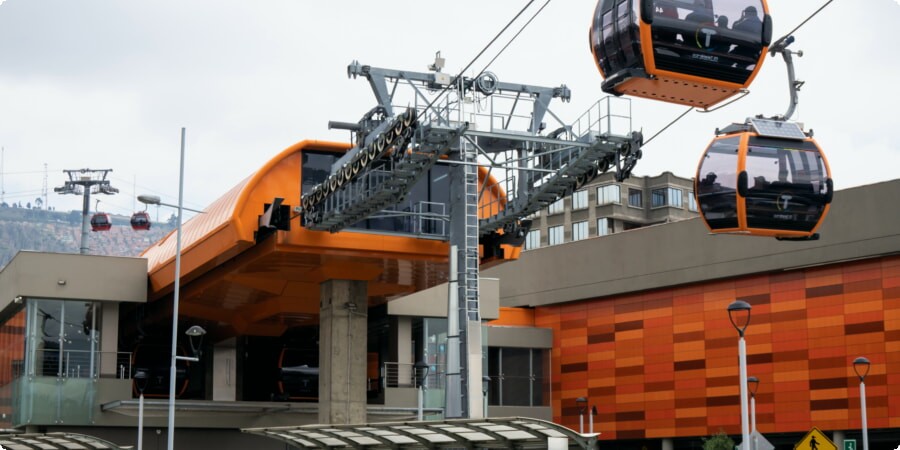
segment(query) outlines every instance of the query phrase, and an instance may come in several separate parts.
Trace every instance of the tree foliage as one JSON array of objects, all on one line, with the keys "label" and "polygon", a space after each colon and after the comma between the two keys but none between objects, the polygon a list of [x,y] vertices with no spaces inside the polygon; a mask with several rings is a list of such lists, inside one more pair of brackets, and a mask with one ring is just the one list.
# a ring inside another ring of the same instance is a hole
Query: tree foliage
[{"label": "tree foliage", "polygon": [[703,450],[733,450],[735,446],[735,441],[722,430],[708,438],[703,438]]}]

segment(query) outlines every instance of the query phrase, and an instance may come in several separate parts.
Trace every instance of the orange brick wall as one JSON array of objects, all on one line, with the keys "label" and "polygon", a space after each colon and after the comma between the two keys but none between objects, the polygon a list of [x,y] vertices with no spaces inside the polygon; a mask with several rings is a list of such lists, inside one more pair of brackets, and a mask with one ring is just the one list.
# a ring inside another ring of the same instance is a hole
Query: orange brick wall
[{"label": "orange brick wall", "polygon": [[560,305],[535,308],[535,326],[554,328],[552,363],[554,421],[578,429],[577,397],[587,396],[600,413],[595,420],[603,440],[705,436],[721,431],[740,435],[740,416],[738,374],[738,335],[729,320],[726,308],[735,298],[747,301],[754,307],[746,336],[748,352],[748,375],[760,378],[757,396],[757,427],[761,433],[806,432],[814,426],[824,431],[860,429],[859,384],[850,364],[856,356],[866,356],[873,364],[866,380],[868,429],[900,428],[900,256],[732,279]]}]

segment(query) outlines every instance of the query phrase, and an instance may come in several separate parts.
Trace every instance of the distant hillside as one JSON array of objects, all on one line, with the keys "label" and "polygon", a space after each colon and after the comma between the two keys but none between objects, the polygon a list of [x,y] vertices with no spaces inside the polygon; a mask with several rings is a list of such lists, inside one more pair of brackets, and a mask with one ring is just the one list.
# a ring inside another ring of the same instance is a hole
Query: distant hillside
[{"label": "distant hillside", "polygon": [[[67,253],[78,253],[80,249],[82,215],[80,211],[63,212],[24,208],[0,207],[0,267],[5,266],[19,250],[28,250]],[[120,216],[112,216],[113,226],[111,230],[102,232],[89,232],[88,246],[90,254],[118,256],[137,256],[145,249],[162,238],[174,228],[170,224],[154,222],[149,231],[134,231],[130,225],[130,217]]]}]

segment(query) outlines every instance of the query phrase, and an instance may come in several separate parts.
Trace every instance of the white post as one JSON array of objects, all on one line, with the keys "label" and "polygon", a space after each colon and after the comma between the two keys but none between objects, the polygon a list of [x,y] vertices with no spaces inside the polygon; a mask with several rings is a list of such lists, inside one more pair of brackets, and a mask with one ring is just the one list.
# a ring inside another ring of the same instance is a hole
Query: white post
[{"label": "white post", "polygon": [[593,409],[592,409],[588,411],[589,419],[589,433],[592,434],[594,433],[594,418]]},{"label": "white post", "polygon": [[861,380],[860,385],[861,416],[862,424],[862,432],[863,450],[868,450],[867,420],[866,405],[866,399],[865,384],[863,380]]},{"label": "white post", "polygon": [[751,432],[753,435],[752,450],[757,450],[756,424],[755,394],[750,396],[750,408]]},{"label": "white post", "polygon": [[144,398],[142,390],[139,397],[139,414],[138,431],[138,435],[137,450],[142,450],[143,436],[143,422],[144,402]]},{"label": "white post", "polygon": [[182,225],[183,207],[183,190],[185,139],[185,128],[181,129],[181,142],[178,209],[175,264],[175,270],[173,292],[171,355],[171,360],[169,384],[167,450],[174,450],[175,406],[175,396],[177,352],[178,320],[180,286],[181,264]]},{"label": "white post", "polygon": [[742,450],[750,450],[749,434],[748,401],[747,371],[746,354],[746,343],[742,334],[739,340],[739,364],[741,412],[742,442],[741,444]]},{"label": "white post", "polygon": [[579,414],[579,433],[582,434],[584,433],[583,407],[582,410]]},{"label": "white post", "polygon": [[421,383],[417,390],[418,396],[418,402],[417,421],[423,421],[423,408],[424,398],[423,387]]}]

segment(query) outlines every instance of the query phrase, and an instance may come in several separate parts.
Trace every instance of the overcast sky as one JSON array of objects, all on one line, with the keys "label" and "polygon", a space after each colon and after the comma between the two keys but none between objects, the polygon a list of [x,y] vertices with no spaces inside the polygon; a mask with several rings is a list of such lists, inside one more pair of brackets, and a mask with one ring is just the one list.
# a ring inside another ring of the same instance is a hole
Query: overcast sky
[{"label": "overcast sky", "polygon": [[[185,206],[203,208],[285,148],[302,139],[348,140],[347,132],[326,129],[328,120],[355,122],[376,103],[365,80],[346,78],[346,67],[352,60],[379,67],[424,71],[439,50],[447,60],[446,72],[458,73],[527,1],[523,0],[240,1],[164,0],[138,2],[121,0],[0,0],[0,145],[4,146],[3,189],[6,202],[33,202],[41,193],[46,163],[49,204],[60,210],[81,209],[81,198],[52,193],[65,179],[63,169],[113,169],[112,180],[121,194],[102,198],[100,209],[122,215],[133,212],[135,192],[156,194],[177,203],[180,128],[186,126]],[[798,32],[792,49],[805,51],[796,61],[798,79],[805,81],[796,118],[814,131],[829,160],[837,189],[898,178],[900,147],[892,134],[900,125],[900,57],[900,7],[897,0],[837,0]],[[588,0],[554,0],[490,68],[500,80],[548,86],[567,84],[572,90],[572,103],[551,105],[560,118],[572,121],[602,97],[601,81],[588,47],[587,34],[595,2]],[[693,112],[647,146],[635,173],[650,176],[666,170],[690,178],[715,129],[756,114],[776,115],[786,111],[788,98],[785,66],[780,57],[767,59],[747,98],[709,115]],[[687,108],[637,98],[632,102],[634,126],[649,137]],[[776,38],[793,28],[826,0],[769,0]],[[499,50],[498,46],[473,67],[481,68]],[[545,1],[537,0],[526,17]]]}]

